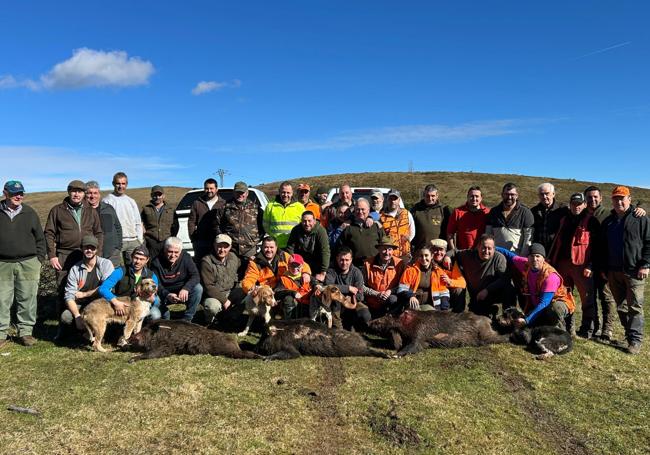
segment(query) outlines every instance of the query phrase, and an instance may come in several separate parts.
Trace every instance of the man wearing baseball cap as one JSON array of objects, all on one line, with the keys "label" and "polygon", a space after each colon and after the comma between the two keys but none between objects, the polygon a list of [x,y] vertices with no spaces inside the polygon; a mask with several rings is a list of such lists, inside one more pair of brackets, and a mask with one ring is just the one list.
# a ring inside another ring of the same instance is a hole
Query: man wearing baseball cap
[{"label": "man wearing baseball cap", "polygon": [[33,327],[36,321],[37,309],[37,297],[41,266],[40,260],[44,260],[46,256],[46,247],[42,229],[37,213],[30,207],[23,204],[25,190],[21,181],[11,180],[5,183],[3,190],[4,198],[0,203],[0,270],[0,280],[3,284],[0,288],[0,348],[7,343],[7,332],[10,322],[11,309],[15,302],[18,336],[17,341],[24,346],[32,346],[36,341],[32,334]]},{"label": "man wearing baseball cap", "polygon": [[179,227],[174,208],[165,202],[165,191],[160,185],[156,185],[151,188],[151,201],[141,210],[141,216],[144,233],[144,240],[152,258],[157,257],[162,249],[164,240],[169,237],[174,236],[178,233]]},{"label": "man wearing baseball cap", "polygon": [[650,271],[650,227],[647,217],[632,217],[631,193],[628,187],[616,186],[612,192],[612,214],[603,220],[601,227],[600,257],[601,261],[600,269],[606,276],[617,307],[619,318],[625,330],[626,343],[612,342],[614,344],[625,349],[629,354],[639,354],[643,340],[644,324],[643,306],[645,283]]},{"label": "man wearing baseball cap", "polygon": [[321,213],[319,204],[315,202],[310,200],[311,188],[309,184],[305,183],[300,183],[297,187],[298,200],[305,207],[305,211],[311,211],[313,214],[316,221],[320,223]]},{"label": "man wearing baseball cap", "polygon": [[257,244],[260,242],[263,231],[262,222],[262,212],[258,203],[253,200],[248,199],[249,191],[248,185],[243,181],[235,182],[233,196],[225,205],[221,218],[221,233],[226,234],[231,238],[232,242],[231,251],[240,259],[241,265],[237,275],[242,278],[249,259],[255,256],[257,249]]},{"label": "man wearing baseball cap", "polygon": [[243,298],[243,292],[239,284],[238,273],[240,266],[240,259],[231,251],[232,239],[226,234],[219,234],[215,239],[212,253],[203,257],[200,266],[200,274],[205,296],[203,303],[205,320],[209,326],[222,310],[227,310],[233,305],[237,305]]},{"label": "man wearing baseball cap", "polygon": [[[582,311],[582,319],[577,335],[583,338],[591,338],[598,328],[597,326],[598,320],[595,313],[595,301],[593,273],[594,268],[593,263],[594,251],[599,233],[599,222],[586,210],[587,204],[583,193],[578,192],[571,195],[569,203],[569,213],[565,214],[559,221],[559,227],[552,244],[549,254],[549,259],[563,279],[565,284],[571,292],[576,287],[580,296]],[[575,330],[574,325],[570,324],[569,331]]]},{"label": "man wearing baseball cap", "polygon": [[60,324],[57,339],[60,340],[64,331],[63,327],[73,325],[79,332],[86,329],[80,313],[83,308],[98,296],[98,287],[114,272],[114,267],[110,260],[98,256],[99,241],[94,235],[87,235],[82,238],[81,245],[83,259],[77,263],[71,268],[67,278],[64,295],[65,309],[60,317]]},{"label": "man wearing baseball cap", "polygon": [[97,238],[99,245],[99,251],[102,251],[103,239],[103,232],[98,212],[85,201],[85,183],[80,180],[72,180],[67,187],[68,196],[61,203],[54,206],[49,212],[44,231],[49,262],[56,272],[57,282],[61,298],[67,279],[67,274],[71,267],[82,259],[81,243],[83,236],[92,235]]}]

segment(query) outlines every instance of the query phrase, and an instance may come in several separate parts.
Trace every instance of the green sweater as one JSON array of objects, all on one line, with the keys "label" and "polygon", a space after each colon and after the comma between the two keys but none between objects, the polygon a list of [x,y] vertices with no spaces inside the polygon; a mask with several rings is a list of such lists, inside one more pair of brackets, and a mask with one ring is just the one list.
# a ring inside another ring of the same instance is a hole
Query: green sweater
[{"label": "green sweater", "polygon": [[39,260],[46,258],[46,246],[43,231],[38,217],[35,211],[30,207],[23,204],[21,212],[12,219],[3,211],[0,211],[0,261],[5,262],[17,262],[29,259],[38,256]]}]

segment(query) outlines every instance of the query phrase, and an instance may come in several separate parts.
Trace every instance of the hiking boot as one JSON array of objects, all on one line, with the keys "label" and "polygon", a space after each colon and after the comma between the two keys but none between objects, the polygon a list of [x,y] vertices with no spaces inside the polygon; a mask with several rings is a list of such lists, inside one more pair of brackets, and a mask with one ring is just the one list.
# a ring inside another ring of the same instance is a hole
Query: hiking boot
[{"label": "hiking boot", "polygon": [[588,330],[585,330],[581,329],[576,332],[576,336],[580,338],[586,339],[590,339],[591,337]]},{"label": "hiking boot", "polygon": [[635,342],[631,342],[627,347],[626,351],[627,353],[632,355],[636,355],[640,354],[641,348],[641,343]]},{"label": "hiking boot", "polygon": [[610,342],[612,338],[612,332],[610,331],[603,331],[599,337],[601,341],[606,342]]},{"label": "hiking boot", "polygon": [[611,339],[609,342],[609,345],[615,348],[624,349],[622,350],[627,350],[628,347],[628,343],[624,341]]},{"label": "hiking boot", "polygon": [[28,336],[22,336],[17,339],[17,342],[22,345],[26,347],[30,347],[36,344],[37,340],[32,336],[30,335],[26,335]]}]

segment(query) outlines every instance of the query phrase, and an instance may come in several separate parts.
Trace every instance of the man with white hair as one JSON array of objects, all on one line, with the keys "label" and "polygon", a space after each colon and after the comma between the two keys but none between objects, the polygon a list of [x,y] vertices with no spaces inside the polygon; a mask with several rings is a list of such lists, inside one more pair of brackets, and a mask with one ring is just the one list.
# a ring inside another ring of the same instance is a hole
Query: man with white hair
[{"label": "man with white hair", "polygon": [[385,236],[384,231],[377,223],[372,223],[369,227],[366,221],[370,211],[370,205],[367,199],[361,197],[357,202],[354,211],[354,218],[351,223],[341,234],[338,240],[335,248],[337,252],[343,247],[347,247],[352,251],[353,261],[353,265],[361,267],[365,259],[374,257],[377,253],[376,245],[381,244]]},{"label": "man with white hair", "polygon": [[542,244],[547,252],[550,251],[555,236],[559,229],[560,224],[560,220],[569,214],[569,209],[563,204],[558,203],[555,197],[555,187],[550,183],[546,182],[539,185],[537,189],[538,197],[540,202],[530,209],[534,217],[533,232],[533,242]]},{"label": "man with white hair", "polygon": [[165,240],[163,248],[159,256],[152,260],[151,269],[159,278],[158,293],[160,300],[160,307],[151,309],[151,318],[155,320],[161,317],[165,319],[170,319],[169,304],[185,304],[186,308],[183,316],[184,320],[191,322],[201,299],[203,291],[198,270],[191,256],[186,252],[182,250],[182,240],[176,237],[170,237]]}]

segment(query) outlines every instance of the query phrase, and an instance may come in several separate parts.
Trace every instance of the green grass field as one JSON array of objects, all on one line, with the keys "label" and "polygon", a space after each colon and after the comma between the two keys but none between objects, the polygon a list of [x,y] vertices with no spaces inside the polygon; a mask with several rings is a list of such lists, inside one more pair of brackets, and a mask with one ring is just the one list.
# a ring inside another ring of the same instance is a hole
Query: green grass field
[{"label": "green grass field", "polygon": [[[508,453],[570,454],[650,454],[650,356],[646,345],[637,357],[591,341],[577,340],[573,353],[544,362],[537,361],[520,347],[507,345],[449,350],[431,350],[403,359],[352,358],[338,359],[304,358],[285,362],[241,361],[209,356],[184,356],[127,364],[131,354],[119,352],[100,354],[77,348],[56,346],[51,342],[56,322],[52,320],[52,272],[44,268],[40,301],[41,324],[36,333],[42,340],[30,350],[11,343],[0,349],[0,453],[14,454],[159,453],[281,453],[330,454],[383,453],[500,454]],[[356,185],[401,187],[395,179],[405,182],[405,199],[412,204],[423,184],[435,180],[448,204],[461,203],[468,184],[479,183],[486,189],[486,199],[495,204],[504,181],[521,179],[523,200],[533,206],[535,184],[548,179],[516,176],[487,176],[475,174],[420,173],[407,179],[404,174],[361,174],[307,179],[310,183],[335,185],[345,179]],[[50,207],[63,198],[63,193],[28,194],[25,202],[34,206],[44,220]],[[572,191],[584,189],[585,182],[555,182],[563,201]],[[35,409],[39,415],[17,413],[6,409],[11,405]],[[186,190],[175,188],[168,199],[174,205]],[[146,201],[148,190],[132,190],[139,204]],[[636,192],[646,197],[648,189]]]}]

